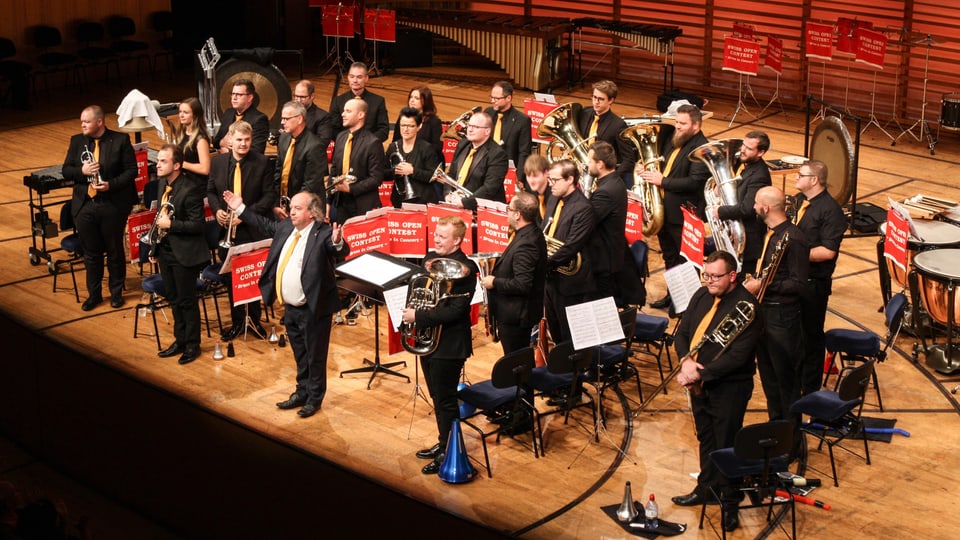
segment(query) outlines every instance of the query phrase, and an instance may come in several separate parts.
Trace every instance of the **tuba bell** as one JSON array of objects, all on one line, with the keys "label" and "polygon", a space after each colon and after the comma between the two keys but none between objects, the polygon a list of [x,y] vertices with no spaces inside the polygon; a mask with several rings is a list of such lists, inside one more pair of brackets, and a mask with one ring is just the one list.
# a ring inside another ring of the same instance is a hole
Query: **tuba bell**
[{"label": "tuba bell", "polygon": [[651,122],[647,123],[637,123],[623,130],[619,135],[620,139],[633,144],[637,149],[640,157],[634,170],[634,182],[631,191],[639,197],[643,210],[643,225],[642,232],[645,237],[655,236],[661,229],[665,218],[664,213],[663,196],[660,187],[644,181],[640,174],[641,170],[652,171],[660,171],[660,163],[664,160],[658,149],[658,136],[662,124]]},{"label": "tuba bell", "polygon": [[[407,307],[414,309],[432,309],[445,300],[460,297],[470,297],[473,293],[449,294],[453,282],[466,277],[472,272],[466,264],[451,258],[434,258],[425,262],[424,266],[427,272],[414,275],[408,284]],[[438,347],[442,326],[435,326],[422,328],[413,323],[401,323],[399,329],[403,348],[412,354],[420,356],[431,354]]]},{"label": "tuba bell", "polygon": [[537,136],[543,139],[552,139],[548,145],[546,154],[548,159],[553,164],[557,159],[553,156],[558,152],[562,153],[566,152],[582,172],[580,185],[584,194],[589,198],[595,187],[595,179],[587,173],[587,169],[589,145],[593,142],[592,137],[584,139],[577,126],[576,122],[582,110],[582,106],[578,103],[567,103],[559,106],[545,116],[537,129]]},{"label": "tuba bell", "polygon": [[710,224],[717,250],[724,250],[736,256],[739,266],[745,243],[745,231],[743,223],[739,220],[723,220],[714,218],[710,209],[715,207],[739,204],[738,187],[741,178],[733,173],[733,164],[737,159],[742,139],[730,138],[707,143],[693,150],[689,157],[690,161],[701,160],[707,165],[711,173],[711,178],[707,181],[704,191],[707,209],[706,216]]}]

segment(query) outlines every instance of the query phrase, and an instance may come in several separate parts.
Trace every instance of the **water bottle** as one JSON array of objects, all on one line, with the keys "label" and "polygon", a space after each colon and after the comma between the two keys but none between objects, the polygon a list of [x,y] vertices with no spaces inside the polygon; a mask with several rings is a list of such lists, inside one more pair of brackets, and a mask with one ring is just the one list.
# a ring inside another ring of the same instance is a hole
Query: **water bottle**
[{"label": "water bottle", "polygon": [[649,500],[645,507],[645,511],[646,529],[655,529],[659,527],[658,514],[658,506],[653,493],[650,493]]}]

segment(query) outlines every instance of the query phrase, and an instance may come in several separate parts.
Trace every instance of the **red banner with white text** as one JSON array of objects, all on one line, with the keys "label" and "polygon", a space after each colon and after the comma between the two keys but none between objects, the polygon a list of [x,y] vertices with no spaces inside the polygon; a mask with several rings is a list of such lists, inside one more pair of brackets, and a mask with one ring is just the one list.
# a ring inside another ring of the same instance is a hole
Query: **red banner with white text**
[{"label": "red banner with white text", "polygon": [[264,248],[254,251],[232,256],[232,282],[234,305],[240,305],[261,300],[261,294],[258,284],[261,275],[269,252],[269,248]]},{"label": "red banner with white text", "polygon": [[682,227],[680,253],[688,260],[701,269],[703,268],[704,252],[704,241],[705,231],[703,222],[695,212],[685,207],[681,207],[684,219]]}]

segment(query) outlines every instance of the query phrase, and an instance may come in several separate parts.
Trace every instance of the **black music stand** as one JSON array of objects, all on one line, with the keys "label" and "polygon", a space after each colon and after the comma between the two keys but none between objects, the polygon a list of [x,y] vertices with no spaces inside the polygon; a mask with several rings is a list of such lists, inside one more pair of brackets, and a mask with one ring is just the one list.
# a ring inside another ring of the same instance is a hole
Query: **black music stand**
[{"label": "black music stand", "polygon": [[[374,251],[362,255],[339,266],[337,271],[341,276],[338,280],[338,287],[372,300],[375,305],[375,356],[373,361],[363,358],[363,367],[342,371],[339,376],[355,373],[371,373],[367,386],[368,391],[378,372],[404,378],[410,383],[410,377],[390,368],[400,365],[406,366],[406,361],[399,361],[383,364],[380,360],[379,329],[379,306],[385,303],[384,291],[401,285],[409,280],[411,276],[422,271],[420,267],[394,257]],[[376,270],[391,264],[402,268],[387,277],[376,275]]]}]

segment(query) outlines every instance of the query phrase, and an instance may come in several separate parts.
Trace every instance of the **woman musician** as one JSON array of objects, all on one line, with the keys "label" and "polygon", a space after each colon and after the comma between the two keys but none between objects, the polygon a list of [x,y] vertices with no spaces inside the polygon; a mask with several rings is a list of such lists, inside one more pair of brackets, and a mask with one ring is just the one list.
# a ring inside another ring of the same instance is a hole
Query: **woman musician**
[{"label": "woman musician", "polygon": [[430,203],[438,203],[438,193],[431,184],[432,176],[440,161],[430,143],[416,137],[422,126],[423,118],[421,112],[411,107],[406,107],[401,110],[397,125],[401,136],[386,147],[386,169],[385,179],[394,179],[394,189],[391,196],[393,205],[398,208],[405,202]]}]

